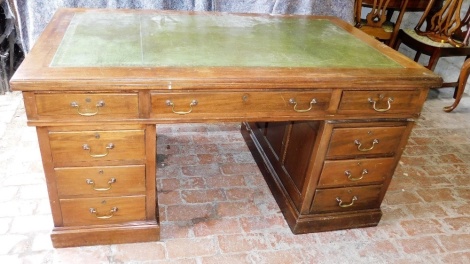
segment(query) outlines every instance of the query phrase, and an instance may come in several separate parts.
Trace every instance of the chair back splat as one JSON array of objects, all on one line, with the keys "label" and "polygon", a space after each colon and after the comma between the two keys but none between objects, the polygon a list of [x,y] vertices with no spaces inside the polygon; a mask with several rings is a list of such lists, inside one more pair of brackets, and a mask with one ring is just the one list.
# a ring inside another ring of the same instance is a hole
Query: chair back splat
[{"label": "chair back splat", "polygon": [[[459,18],[462,7],[463,0],[430,0],[429,4],[415,28],[416,33],[422,36],[426,36],[433,41],[444,43],[448,43],[454,46],[459,47],[463,45],[463,39],[461,38],[463,32],[462,28],[468,24],[469,14],[468,10],[464,19]],[[426,22],[426,26],[423,31],[423,23]]]},{"label": "chair back splat", "polygon": [[[355,27],[359,28],[366,33],[382,41],[391,46],[393,46],[396,37],[406,8],[409,0],[356,0],[354,13],[355,15]],[[366,14],[365,18],[362,18],[362,13],[363,7],[370,8],[370,11]],[[399,11],[398,18],[394,21],[390,20],[394,11]]]}]

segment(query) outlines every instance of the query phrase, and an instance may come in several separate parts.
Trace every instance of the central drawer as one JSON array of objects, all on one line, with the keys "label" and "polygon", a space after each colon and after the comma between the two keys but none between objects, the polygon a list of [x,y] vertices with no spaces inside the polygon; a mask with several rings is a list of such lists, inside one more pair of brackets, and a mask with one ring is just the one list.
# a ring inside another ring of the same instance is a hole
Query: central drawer
[{"label": "central drawer", "polygon": [[109,197],[70,199],[60,199],[60,204],[62,212],[63,222],[63,226],[86,225],[91,225],[110,224],[123,223],[133,221],[140,221],[145,220],[145,195],[139,196]]},{"label": "central drawer", "polygon": [[195,117],[206,118],[210,118],[216,113],[218,117],[225,115],[234,117],[258,114],[262,116],[270,117],[281,116],[307,116],[324,114],[329,106],[331,95],[331,91],[322,90],[313,92],[282,92],[278,91],[268,92],[219,92],[215,93],[211,92],[171,93],[166,92],[162,93],[155,92],[151,94],[151,98],[152,110],[151,117],[156,118],[190,118]]},{"label": "central drawer", "polygon": [[49,132],[50,144],[54,163],[80,162],[93,161],[109,161],[138,160],[143,161],[145,158],[145,134],[144,130],[112,130],[110,131],[62,131],[58,132],[54,131]]}]

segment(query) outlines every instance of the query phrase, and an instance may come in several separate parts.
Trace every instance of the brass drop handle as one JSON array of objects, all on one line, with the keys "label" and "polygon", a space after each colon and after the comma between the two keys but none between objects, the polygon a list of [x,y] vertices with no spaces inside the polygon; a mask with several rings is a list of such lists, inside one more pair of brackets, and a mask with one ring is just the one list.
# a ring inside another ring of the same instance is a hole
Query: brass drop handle
[{"label": "brass drop handle", "polygon": [[347,204],[343,204],[343,201],[338,197],[336,197],[336,201],[338,202],[338,206],[344,208],[346,208],[351,206],[355,203],[354,202],[358,200],[357,196],[353,196],[352,199],[351,203]]},{"label": "brass drop handle", "polygon": [[362,143],[358,140],[356,139],[354,142],[357,146],[358,144],[357,149],[362,152],[366,152],[372,150],[375,146],[375,145],[379,143],[378,139],[374,139],[372,142],[372,146],[368,148],[362,148]]},{"label": "brass drop handle", "polygon": [[368,170],[366,169],[365,168],[362,172],[361,176],[357,178],[355,178],[353,177],[351,172],[348,170],[347,170],[344,172],[348,179],[348,180],[353,181],[358,181],[364,178],[365,175],[368,174]]},{"label": "brass drop handle", "polygon": [[82,116],[93,116],[97,114],[98,114],[100,108],[104,107],[105,106],[105,102],[102,100],[95,105],[96,109],[96,111],[92,112],[82,112],[80,109],[80,105],[76,102],[74,101],[70,103],[70,106],[77,109],[77,113]]},{"label": "brass drop handle", "polygon": [[297,103],[295,99],[296,98],[290,98],[289,101],[290,104],[294,105],[294,111],[301,113],[307,112],[311,110],[313,106],[313,104],[316,104],[317,102],[315,98],[313,98],[310,102],[309,106],[311,106],[307,109],[297,109]]},{"label": "brass drop handle", "polygon": [[190,107],[189,111],[175,111],[175,107],[174,103],[170,100],[167,100],[166,103],[167,106],[171,106],[172,108],[172,112],[176,114],[183,115],[191,113],[193,109],[193,106],[195,106],[199,103],[198,102],[197,100],[192,100],[189,106]]},{"label": "brass drop handle", "polygon": [[101,219],[108,219],[113,217],[115,212],[119,211],[117,207],[112,207],[108,213],[108,214],[103,215],[99,214],[95,208],[89,208],[89,212],[95,216],[96,218]]},{"label": "brass drop handle", "polygon": [[386,112],[390,110],[391,108],[391,101],[392,103],[394,99],[391,97],[390,96],[387,100],[388,107],[386,108],[377,108],[376,105],[378,101],[371,99],[373,98],[368,98],[368,102],[373,104],[373,109],[378,112]]},{"label": "brass drop handle", "polygon": [[90,179],[86,179],[86,183],[89,185],[92,185],[92,188],[96,191],[107,191],[111,189],[113,183],[116,183],[116,179],[115,178],[111,178],[107,183],[108,185],[107,187],[99,188],[96,187],[95,184],[94,180]]},{"label": "brass drop handle", "polygon": [[109,154],[109,150],[114,148],[114,144],[113,143],[109,143],[106,147],[106,152],[101,154],[92,154],[91,151],[92,153],[90,146],[87,144],[83,144],[83,147],[82,145],[83,150],[87,150],[89,151],[89,155],[94,158],[101,158],[107,156]]}]

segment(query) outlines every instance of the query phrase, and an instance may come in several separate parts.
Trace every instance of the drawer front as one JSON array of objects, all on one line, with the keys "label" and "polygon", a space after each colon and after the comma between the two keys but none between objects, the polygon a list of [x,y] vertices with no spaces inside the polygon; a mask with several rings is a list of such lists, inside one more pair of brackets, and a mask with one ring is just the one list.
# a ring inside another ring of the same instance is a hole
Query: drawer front
[{"label": "drawer front", "polygon": [[60,199],[63,221],[63,226],[88,225],[113,224],[129,222],[130,221],[140,221],[145,220],[145,196],[112,197],[92,198],[70,199]]},{"label": "drawer front", "polygon": [[59,197],[82,195],[107,195],[126,194],[130,195],[135,194],[144,194],[146,189],[145,186],[145,165],[132,165],[130,166],[111,166],[91,167],[55,168],[56,181]]},{"label": "drawer front", "polygon": [[411,91],[344,91],[340,103],[338,110],[338,113],[347,113],[349,112],[375,114],[385,114],[404,113],[415,114],[420,112],[422,101],[425,97],[421,97],[422,90],[413,90]]},{"label": "drawer front", "polygon": [[135,118],[139,117],[139,106],[137,93],[132,94],[92,94],[68,93],[66,94],[36,94],[36,106],[39,117],[52,117],[56,119],[72,119],[76,120],[83,119],[90,119],[104,117]]},{"label": "drawer front", "polygon": [[318,189],[316,190],[311,210],[312,213],[329,212],[337,212],[359,210],[376,208],[380,208],[380,203],[379,198],[382,186],[383,185],[374,185],[370,186],[329,189]]},{"label": "drawer front", "polygon": [[205,93],[201,92],[195,93],[152,93],[151,99],[152,105],[152,117],[165,118],[190,118],[195,116],[200,117],[209,117],[213,114],[220,116],[226,115],[233,117],[243,117],[247,114],[251,115],[258,113],[263,116],[290,116],[294,115],[305,116],[323,114],[329,106],[331,92],[327,91],[318,91],[314,92],[245,92]]},{"label": "drawer front", "polygon": [[377,158],[373,159],[342,160],[332,161],[325,161],[318,185],[319,188],[334,187],[357,185],[376,183],[381,183],[393,173],[394,158]]},{"label": "drawer front", "polygon": [[334,128],[332,134],[331,140],[327,154],[327,158],[340,157],[355,157],[363,155],[377,154],[394,155],[406,128],[405,126],[399,126],[397,127],[374,127],[352,128]]},{"label": "drawer front", "polygon": [[49,132],[50,145],[53,159],[55,163],[60,163],[88,161],[111,161],[134,160],[143,160],[145,157],[145,145],[144,130],[119,130],[115,131],[85,131]]}]

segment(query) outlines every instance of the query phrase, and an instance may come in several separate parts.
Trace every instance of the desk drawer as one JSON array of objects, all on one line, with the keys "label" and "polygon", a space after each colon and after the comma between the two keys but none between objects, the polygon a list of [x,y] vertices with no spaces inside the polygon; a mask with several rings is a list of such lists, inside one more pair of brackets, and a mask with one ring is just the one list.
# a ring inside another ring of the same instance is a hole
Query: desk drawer
[{"label": "desk drawer", "polygon": [[312,213],[327,212],[337,212],[378,208],[380,207],[380,201],[379,199],[382,185],[374,185],[370,186],[328,189],[316,189],[311,211]]},{"label": "desk drawer", "polygon": [[62,93],[60,94],[36,94],[36,104],[38,116],[58,118],[59,119],[87,119],[105,117],[134,118],[139,117],[139,106],[137,93],[121,94],[91,94],[69,93]]},{"label": "desk drawer", "polygon": [[135,194],[145,194],[145,165],[130,165],[128,166],[111,166],[55,168],[55,173],[57,186],[59,197],[82,195],[107,195],[126,194],[130,195]]},{"label": "desk drawer", "polygon": [[387,155],[391,156],[394,155],[404,133],[406,128],[405,126],[399,126],[397,127],[378,127],[346,128],[334,128],[332,134],[329,147],[327,154],[327,158],[342,157],[354,157],[364,155]]},{"label": "desk drawer", "polygon": [[421,96],[422,90],[412,90],[410,91],[343,91],[341,99],[338,109],[338,113],[353,113],[384,114],[405,113],[414,114],[419,113],[423,102],[422,101],[426,98]]},{"label": "desk drawer", "polygon": [[375,158],[373,159],[361,159],[347,160],[325,161],[317,188],[336,187],[376,183],[380,183],[392,175],[389,175],[393,172],[394,158]]},{"label": "desk drawer", "polygon": [[56,163],[80,162],[87,161],[112,161],[135,160],[145,160],[145,134],[144,130],[117,130],[115,131],[71,131],[57,132],[53,131],[49,132],[49,137],[53,160]]},{"label": "desk drawer", "polygon": [[110,197],[71,199],[60,199],[63,221],[63,226],[86,225],[113,224],[119,223],[123,223],[131,221],[138,221],[145,220],[145,195],[140,196]]},{"label": "desk drawer", "polygon": [[314,92],[228,92],[212,93],[206,92],[184,93],[152,93],[151,97],[152,109],[152,117],[163,118],[178,118],[186,116],[190,118],[195,116],[200,117],[209,117],[214,114],[221,116],[225,115],[242,117],[248,114],[253,115],[257,113],[262,116],[305,116],[323,114],[329,106],[330,99],[331,95],[331,91],[318,91]]}]

